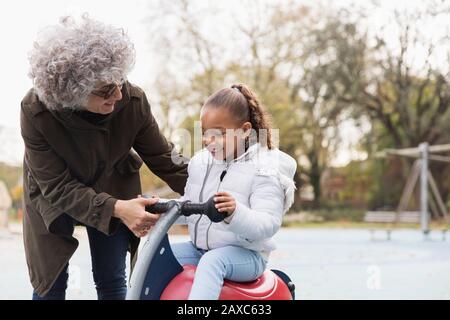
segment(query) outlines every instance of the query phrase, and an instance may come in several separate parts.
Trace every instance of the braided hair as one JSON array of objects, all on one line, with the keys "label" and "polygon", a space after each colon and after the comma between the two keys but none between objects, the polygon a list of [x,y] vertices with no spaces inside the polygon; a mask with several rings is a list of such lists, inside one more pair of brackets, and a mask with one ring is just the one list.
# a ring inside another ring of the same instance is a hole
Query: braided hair
[{"label": "braided hair", "polygon": [[[272,149],[270,118],[254,92],[247,86],[244,84],[240,83],[238,84],[234,84],[229,88],[222,89],[216,92],[208,98],[204,105],[206,107],[226,107],[236,119],[241,123],[250,122],[254,131],[256,132],[256,138],[263,146],[267,146],[268,149]],[[262,140],[260,134],[264,132],[267,135]]]}]

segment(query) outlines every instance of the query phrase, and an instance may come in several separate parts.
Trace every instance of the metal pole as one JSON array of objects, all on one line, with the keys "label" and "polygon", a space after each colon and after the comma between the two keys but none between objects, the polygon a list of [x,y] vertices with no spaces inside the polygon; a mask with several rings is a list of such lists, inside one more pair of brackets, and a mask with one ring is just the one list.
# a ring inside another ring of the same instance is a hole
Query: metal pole
[{"label": "metal pole", "polygon": [[140,252],[130,280],[126,300],[137,300],[140,298],[142,289],[150,263],[156,254],[159,254],[156,251],[163,238],[167,233],[169,229],[179,216],[181,207],[179,203],[175,201],[171,201],[171,208],[164,214],[160,218],[153,228]]},{"label": "metal pole", "polygon": [[425,236],[429,233],[429,223],[428,200],[428,148],[429,146],[427,142],[419,144],[419,148],[421,153],[421,163],[420,186],[420,197],[421,219],[421,228]]}]

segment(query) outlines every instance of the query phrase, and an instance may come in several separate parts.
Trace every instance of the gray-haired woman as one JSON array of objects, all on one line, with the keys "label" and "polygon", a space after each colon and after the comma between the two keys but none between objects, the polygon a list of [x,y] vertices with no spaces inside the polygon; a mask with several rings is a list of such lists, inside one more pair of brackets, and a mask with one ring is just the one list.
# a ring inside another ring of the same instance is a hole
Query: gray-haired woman
[{"label": "gray-haired woman", "polygon": [[187,165],[172,160],[175,155],[172,146],[162,135],[152,114],[146,96],[142,90],[126,81],[126,76],[134,65],[135,55],[133,44],[123,30],[96,21],[84,15],[79,23],[69,17],[61,19],[60,24],[46,28],[40,34],[30,54],[31,76],[34,86],[26,95],[21,104],[21,129],[25,145],[24,168],[24,237],[26,256],[35,299],[64,299],[67,285],[69,260],[78,246],[78,241],[73,237],[74,225],[81,224],[86,226],[90,245],[94,279],[99,299],[124,299],[126,292],[125,258],[128,249],[134,262],[140,237],[145,236],[159,217],[145,211],[145,206],[154,203],[157,199],[146,199],[138,196],[141,192],[139,169],[143,162],[177,192],[183,193],[187,177]]}]

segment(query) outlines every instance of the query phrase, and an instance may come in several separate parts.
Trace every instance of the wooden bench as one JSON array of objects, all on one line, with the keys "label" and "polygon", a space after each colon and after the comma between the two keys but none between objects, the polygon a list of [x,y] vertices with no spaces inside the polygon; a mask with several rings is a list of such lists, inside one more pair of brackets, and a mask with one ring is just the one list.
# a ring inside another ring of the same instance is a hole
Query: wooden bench
[{"label": "wooden bench", "polygon": [[[416,224],[420,223],[420,212],[414,211],[406,211],[398,213],[394,211],[368,211],[364,216],[363,221],[369,223],[373,223],[392,224],[392,228],[396,223],[407,223]],[[391,240],[391,228],[387,228],[387,240]],[[371,228],[371,238],[374,239],[374,234],[375,230]]]}]

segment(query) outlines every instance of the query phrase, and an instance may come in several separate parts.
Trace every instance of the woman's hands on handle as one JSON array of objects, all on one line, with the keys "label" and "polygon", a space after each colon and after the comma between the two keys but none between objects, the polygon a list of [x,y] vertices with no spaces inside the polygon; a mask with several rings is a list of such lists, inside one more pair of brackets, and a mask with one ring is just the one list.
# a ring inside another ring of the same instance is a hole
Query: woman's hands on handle
[{"label": "woman's hands on handle", "polygon": [[155,224],[158,220],[160,216],[159,214],[150,213],[145,210],[146,206],[152,205],[158,202],[160,198],[145,198],[138,196],[139,197],[134,199],[128,200],[117,200],[114,208],[114,212],[113,216],[121,219],[124,224],[138,237],[143,237],[147,235],[149,231]]}]

